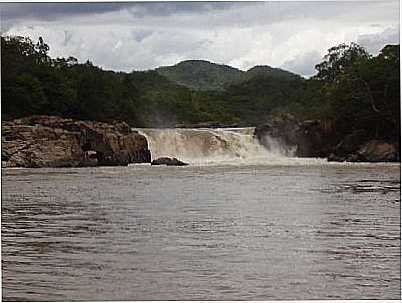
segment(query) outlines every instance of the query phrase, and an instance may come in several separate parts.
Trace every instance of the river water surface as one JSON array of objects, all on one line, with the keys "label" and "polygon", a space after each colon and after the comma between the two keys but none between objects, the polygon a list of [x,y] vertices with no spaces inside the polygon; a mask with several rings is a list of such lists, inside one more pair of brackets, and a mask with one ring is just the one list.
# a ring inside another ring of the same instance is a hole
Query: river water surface
[{"label": "river water surface", "polygon": [[50,169],[2,169],[2,300],[70,301],[77,300],[229,300],[330,299],[400,299],[400,166],[395,164],[330,164],[304,165],[298,163],[289,165],[270,165],[159,167],[136,165],[127,167]]}]

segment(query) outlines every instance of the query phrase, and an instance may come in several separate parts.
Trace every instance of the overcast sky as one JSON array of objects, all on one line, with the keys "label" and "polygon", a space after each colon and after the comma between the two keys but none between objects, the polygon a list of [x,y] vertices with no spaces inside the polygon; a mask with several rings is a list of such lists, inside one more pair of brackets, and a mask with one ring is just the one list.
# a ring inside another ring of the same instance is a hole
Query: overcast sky
[{"label": "overcast sky", "polygon": [[36,41],[40,35],[49,44],[51,57],[72,55],[82,61],[89,60],[103,68],[121,71],[144,70],[164,65],[171,65],[187,59],[202,59],[233,66],[245,70],[257,65],[267,65],[284,68],[306,76],[314,74],[314,65],[320,62],[327,49],[340,43],[355,41],[375,54],[385,45],[399,43],[399,0],[387,0],[389,1],[321,2],[224,2],[104,3],[42,3],[0,4],[2,34],[29,36]]}]

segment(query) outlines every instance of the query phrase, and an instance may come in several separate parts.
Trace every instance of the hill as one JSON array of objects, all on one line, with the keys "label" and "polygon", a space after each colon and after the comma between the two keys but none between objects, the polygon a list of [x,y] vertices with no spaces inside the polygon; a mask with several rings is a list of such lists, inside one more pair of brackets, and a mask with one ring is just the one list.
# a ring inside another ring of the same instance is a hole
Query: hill
[{"label": "hill", "polygon": [[244,71],[225,65],[217,64],[202,60],[187,60],[189,61],[184,61],[172,66],[159,67],[155,70],[161,75],[164,76],[170,80],[196,90],[223,90],[224,86],[230,83],[240,80]]},{"label": "hill", "polygon": [[156,69],[156,72],[174,82],[194,90],[207,91],[215,90],[216,91],[224,91],[229,85],[249,80],[254,77],[261,76],[270,76],[273,78],[279,78],[289,80],[297,78],[300,78],[300,76],[284,70],[264,65],[253,67],[246,72],[230,66],[217,64],[208,61],[200,60],[190,60],[184,61],[172,66],[160,67]]},{"label": "hill", "polygon": [[270,66],[264,65],[257,65],[250,69],[244,74],[243,78],[248,79],[250,79],[257,76],[270,76],[276,78],[289,79],[289,80],[293,79],[297,79],[301,77],[300,76],[291,72],[278,68],[274,68]]}]

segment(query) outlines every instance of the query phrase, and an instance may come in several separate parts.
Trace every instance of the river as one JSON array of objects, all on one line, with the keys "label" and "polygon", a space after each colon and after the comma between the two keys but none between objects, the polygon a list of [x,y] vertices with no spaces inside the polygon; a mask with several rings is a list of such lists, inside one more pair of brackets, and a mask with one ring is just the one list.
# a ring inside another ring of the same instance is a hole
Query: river
[{"label": "river", "polygon": [[272,162],[246,162],[240,151],[237,156],[245,161],[229,165],[226,158],[213,164],[210,160],[184,167],[151,166],[144,164],[121,167],[17,169],[2,169],[2,300],[16,301],[135,300],[225,300],[400,299],[400,164],[332,164],[319,159],[300,159],[271,156]]}]

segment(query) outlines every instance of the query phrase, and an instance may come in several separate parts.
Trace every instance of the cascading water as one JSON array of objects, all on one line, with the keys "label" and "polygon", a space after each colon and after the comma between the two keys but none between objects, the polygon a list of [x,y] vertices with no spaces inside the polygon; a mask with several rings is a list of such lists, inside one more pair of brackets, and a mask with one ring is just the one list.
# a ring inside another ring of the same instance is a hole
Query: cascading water
[{"label": "cascading water", "polygon": [[253,136],[254,130],[253,126],[246,128],[230,128],[214,129],[210,128],[198,129],[183,129],[179,128],[169,129],[135,129],[147,137],[153,160],[160,157],[174,157],[191,164],[207,165],[214,164],[285,164],[295,160],[289,152],[289,148],[282,147],[279,142],[272,138],[269,139],[271,143],[269,151],[261,145],[257,141]]}]

